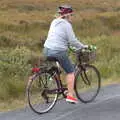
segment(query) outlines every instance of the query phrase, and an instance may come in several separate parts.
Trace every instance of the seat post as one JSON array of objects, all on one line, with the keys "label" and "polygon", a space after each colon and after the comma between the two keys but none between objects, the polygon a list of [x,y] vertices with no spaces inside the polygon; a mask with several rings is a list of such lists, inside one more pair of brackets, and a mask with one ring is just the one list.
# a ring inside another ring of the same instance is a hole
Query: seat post
[{"label": "seat post", "polygon": [[59,62],[57,61],[56,60],[56,65],[58,69],[59,75],[61,73],[60,66]]},{"label": "seat post", "polygon": [[59,70],[60,66],[60,65],[58,61],[56,61],[56,64]]}]

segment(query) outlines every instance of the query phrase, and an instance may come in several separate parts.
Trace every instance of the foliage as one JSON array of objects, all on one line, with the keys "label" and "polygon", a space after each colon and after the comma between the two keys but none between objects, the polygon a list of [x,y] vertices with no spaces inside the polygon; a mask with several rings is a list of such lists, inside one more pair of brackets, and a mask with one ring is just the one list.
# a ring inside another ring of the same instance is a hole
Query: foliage
[{"label": "foliage", "polygon": [[17,98],[24,95],[25,81],[31,72],[31,68],[35,61],[42,53],[43,45],[47,35],[49,29],[50,23],[52,20],[56,10],[56,6],[58,6],[58,4],[62,4],[67,3],[72,5],[75,9],[75,16],[73,22],[73,27],[77,36],[80,37],[80,41],[87,44],[93,44],[97,46],[97,59],[95,63],[101,73],[102,78],[108,79],[113,76],[119,77],[120,69],[119,70],[120,64],[119,60],[120,56],[119,52],[120,50],[119,44],[120,44],[119,38],[120,40],[120,17],[119,0],[105,0],[103,3],[103,0],[88,0],[77,0],[73,1],[67,0],[46,0],[48,1],[40,0],[36,0],[36,3],[32,0],[10,0],[1,1],[0,2],[0,100],[6,100],[9,98]]},{"label": "foliage", "polygon": [[32,65],[28,64],[28,62],[31,58],[31,54],[29,50],[25,47],[17,47],[13,50],[14,49],[5,50],[1,50],[0,53],[0,82],[1,80],[0,84],[1,88],[0,86],[0,97],[1,95],[0,99],[5,99],[10,96],[11,97],[17,97],[21,94],[18,93],[22,93],[24,89],[22,88],[24,88],[24,84],[23,84],[26,78],[27,78],[31,71],[30,72],[31,68],[31,66]]}]

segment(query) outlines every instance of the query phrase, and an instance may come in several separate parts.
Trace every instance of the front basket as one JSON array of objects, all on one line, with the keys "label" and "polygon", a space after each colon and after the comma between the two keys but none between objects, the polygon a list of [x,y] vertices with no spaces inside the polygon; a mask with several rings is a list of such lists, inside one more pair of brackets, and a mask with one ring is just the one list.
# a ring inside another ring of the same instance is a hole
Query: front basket
[{"label": "front basket", "polygon": [[86,63],[95,61],[96,57],[96,51],[81,51],[79,54],[79,59],[81,62],[85,62]]}]

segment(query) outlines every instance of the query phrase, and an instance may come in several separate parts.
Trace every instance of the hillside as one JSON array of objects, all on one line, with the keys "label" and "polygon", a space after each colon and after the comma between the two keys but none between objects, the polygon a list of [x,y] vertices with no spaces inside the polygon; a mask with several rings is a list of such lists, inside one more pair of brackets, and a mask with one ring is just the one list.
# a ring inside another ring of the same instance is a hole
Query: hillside
[{"label": "hillside", "polygon": [[[36,1],[30,0],[0,0],[0,82],[0,110],[4,109],[8,109],[6,102],[11,104],[14,98],[14,103],[18,104],[24,104],[23,98],[24,98],[25,87],[25,83],[28,76],[31,72],[31,69],[34,63],[35,59],[39,57],[42,53],[43,44],[45,39],[46,38],[50,23],[54,17],[56,10],[57,6],[61,4],[71,4],[75,11],[73,26],[75,32],[82,42],[88,44],[93,44],[97,46],[97,59],[95,63],[94,63],[100,71],[104,83],[119,82],[120,72],[120,39],[120,0],[60,0],[34,0]],[[12,103],[10,107],[16,107]]]}]

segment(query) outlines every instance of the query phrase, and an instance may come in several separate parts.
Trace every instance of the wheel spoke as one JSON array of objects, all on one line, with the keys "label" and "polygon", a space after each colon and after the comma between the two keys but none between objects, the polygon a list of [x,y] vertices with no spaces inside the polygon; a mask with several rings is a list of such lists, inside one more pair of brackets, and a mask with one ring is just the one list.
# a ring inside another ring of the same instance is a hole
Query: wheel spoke
[{"label": "wheel spoke", "polygon": [[77,97],[83,102],[85,103],[93,101],[99,92],[101,82],[100,84],[100,75],[98,70],[92,65],[87,65],[83,67],[86,67],[82,70],[81,71],[80,73],[77,73],[75,83],[75,89]]},{"label": "wheel spoke", "polygon": [[[55,94],[55,91],[52,95],[53,90],[55,89],[55,90],[57,89],[57,85],[56,80],[52,79],[50,80],[48,79],[52,76],[48,73],[44,73],[40,74],[40,76],[34,78],[29,84],[27,92],[29,105],[32,110],[37,113],[40,114],[47,112],[51,109],[52,109],[55,104],[57,100],[58,95],[57,91]],[[51,95],[49,92],[47,91],[51,91]]]}]

